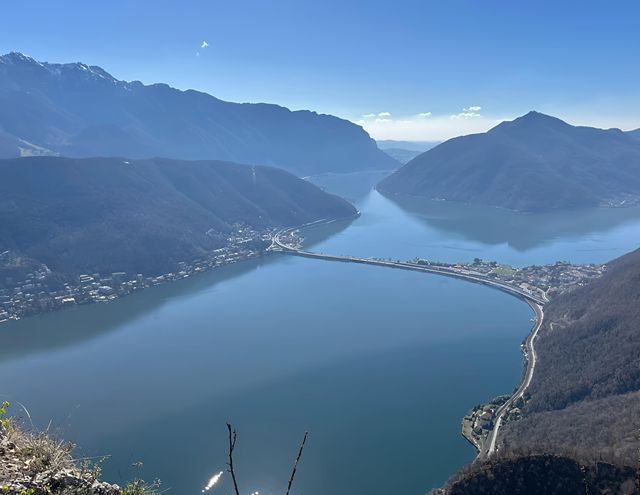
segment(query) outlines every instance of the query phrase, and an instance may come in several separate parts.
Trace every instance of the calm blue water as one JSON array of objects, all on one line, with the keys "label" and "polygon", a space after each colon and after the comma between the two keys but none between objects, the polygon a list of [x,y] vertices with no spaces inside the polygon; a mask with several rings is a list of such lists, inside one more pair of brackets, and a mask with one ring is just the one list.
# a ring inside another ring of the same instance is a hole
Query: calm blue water
[{"label": "calm blue water", "polygon": [[640,207],[615,209],[588,209],[540,214],[523,214],[495,208],[425,200],[418,198],[395,198],[391,200],[370,189],[380,178],[380,172],[366,175],[351,174],[345,177],[333,175],[314,178],[314,182],[329,191],[343,196],[354,202],[363,213],[361,217],[316,248],[321,251],[389,258],[409,259],[417,256],[439,261],[470,261],[477,257],[518,266],[551,263],[562,260],[577,263],[603,263],[640,247]]},{"label": "calm blue water", "polygon": [[[53,430],[82,445],[81,455],[111,455],[104,474],[115,483],[134,476],[160,477],[173,494],[198,494],[211,475],[226,468],[226,421],[233,421],[239,432],[236,462],[242,493],[283,494],[298,444],[305,430],[311,432],[294,489],[298,494],[423,494],[474,457],[473,449],[459,436],[461,416],[474,404],[510,390],[518,383],[522,369],[519,345],[530,328],[531,310],[519,300],[485,287],[424,274],[274,255],[264,260],[231,266],[183,281],[153,288],[107,305],[89,306],[0,326],[0,393],[26,404],[39,427],[52,422]],[[506,222],[504,212],[489,210],[483,213],[460,206],[443,211],[428,205],[398,205],[372,191],[356,196],[362,216],[338,233],[336,225],[312,233],[309,244],[319,251],[400,258],[423,257],[452,260],[480,257],[520,264],[567,259],[578,261],[603,261],[633,247],[640,223],[632,215],[604,229],[595,216],[591,229],[575,229],[575,221],[556,219],[549,231],[549,219],[525,218],[538,237],[528,227],[521,238],[492,238],[488,226]],[[227,475],[211,493],[230,493]],[[145,466],[139,471],[130,466],[141,459]],[[465,227],[464,216],[477,219]]]}]

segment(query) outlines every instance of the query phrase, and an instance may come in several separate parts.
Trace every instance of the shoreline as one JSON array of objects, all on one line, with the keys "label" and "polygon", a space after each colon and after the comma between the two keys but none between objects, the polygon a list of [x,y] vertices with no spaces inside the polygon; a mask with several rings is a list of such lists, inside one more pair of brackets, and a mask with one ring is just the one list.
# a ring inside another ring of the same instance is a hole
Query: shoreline
[{"label": "shoreline", "polygon": [[[476,448],[477,452],[476,457],[474,461],[489,457],[497,451],[497,441],[499,430],[503,423],[505,416],[517,409],[519,410],[516,404],[521,398],[524,402],[524,396],[533,379],[537,357],[534,342],[543,323],[544,317],[543,307],[531,301],[526,301],[534,312],[535,318],[534,324],[521,347],[525,365],[523,369],[522,377],[517,387],[514,392],[508,395],[508,399],[494,410],[490,420],[493,424],[485,438],[479,441],[470,434],[465,434],[465,420],[467,416],[463,419],[461,431],[461,435],[472,445]],[[495,398],[491,402],[480,405],[482,406],[494,404]]]},{"label": "shoreline", "polygon": [[[34,316],[42,315],[80,306],[98,303],[107,303],[153,286],[176,281],[210,271],[220,267],[265,256],[271,254],[270,244],[275,234],[284,229],[272,227],[258,231],[243,227],[229,238],[230,244],[207,253],[205,257],[178,262],[174,270],[154,276],[122,272],[85,274],[77,276],[67,275],[63,286],[53,289],[44,282],[52,273],[44,264],[24,280],[11,287],[0,287],[0,325]],[[294,230],[321,223],[328,224],[335,222],[353,220],[361,214],[357,209],[355,214],[333,219],[322,219],[299,226],[288,227],[283,230]],[[8,251],[0,255],[7,255]]]},{"label": "shoreline", "polygon": [[551,214],[563,211],[571,211],[594,210],[600,209],[604,210],[617,209],[625,209],[629,208],[640,207],[640,198],[634,198],[633,201],[621,200],[616,202],[600,203],[596,205],[586,205],[570,207],[561,207],[549,209],[545,209],[521,210],[498,205],[469,201],[454,200],[443,198],[438,198],[419,195],[393,192],[381,189],[377,185],[373,188],[382,195],[389,199],[396,198],[406,198],[452,204],[456,204],[473,207],[479,207],[498,210],[525,215],[538,215]]},{"label": "shoreline", "polygon": [[[115,272],[102,276],[98,273],[76,277],[79,281],[74,286],[67,282],[61,290],[40,291],[37,295],[27,293],[21,307],[14,300],[6,301],[13,296],[1,294],[3,290],[9,294],[33,288],[27,285],[27,281],[10,288],[0,289],[0,326],[31,317],[44,315],[80,306],[108,303],[151,287],[181,280],[203,273],[207,273],[222,267],[267,256],[272,254],[269,244],[275,234],[283,229],[272,228],[260,231],[241,231],[235,234],[236,238],[232,238],[233,243],[210,252],[204,257],[178,263],[175,270],[154,276],[136,275],[120,272]],[[286,228],[283,230],[294,230],[321,223],[328,224],[335,222],[353,220],[361,214],[357,210],[355,215],[333,219],[322,219],[299,226]],[[14,306],[10,309],[3,307],[3,302]],[[44,278],[49,273],[41,273]]]},{"label": "shoreline", "polygon": [[[498,435],[504,416],[518,399],[523,398],[532,381],[537,361],[537,356],[535,346],[535,341],[542,326],[544,321],[544,313],[543,306],[530,303],[529,304],[534,311],[536,318],[534,325],[525,342],[523,348],[523,353],[526,361],[525,372],[519,386],[503,406],[496,411],[496,416],[495,425],[488,436],[489,444],[485,456],[489,457],[498,450],[496,444]],[[483,455],[482,450],[476,458],[481,458]]]},{"label": "shoreline", "polygon": [[[237,253],[235,257],[219,260],[214,263],[199,260],[192,262],[195,268],[185,271],[164,273],[155,277],[137,277],[121,285],[134,284],[114,291],[107,296],[102,296],[98,299],[90,297],[77,301],[75,297],[62,298],[57,304],[35,311],[30,311],[26,314],[14,315],[8,315],[4,318],[0,318],[0,325],[6,324],[25,319],[57,312],[76,307],[97,304],[106,304],[155,286],[175,282],[204,273],[210,272],[222,267],[267,256],[271,253],[265,248],[260,251],[252,251]],[[80,285],[72,290],[80,290]],[[204,268],[202,264],[208,264]]]}]

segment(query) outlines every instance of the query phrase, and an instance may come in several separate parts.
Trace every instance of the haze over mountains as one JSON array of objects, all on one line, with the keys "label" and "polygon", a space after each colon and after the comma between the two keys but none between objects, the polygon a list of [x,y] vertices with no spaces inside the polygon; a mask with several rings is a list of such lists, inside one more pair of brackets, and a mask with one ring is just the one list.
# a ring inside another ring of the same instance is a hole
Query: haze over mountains
[{"label": "haze over mountains", "polygon": [[[219,161],[180,161],[167,159],[127,160],[112,158],[73,159],[51,156],[0,160],[0,252],[9,251],[19,258],[45,264],[54,272],[67,276],[91,272],[109,273],[117,271],[155,275],[174,270],[178,262],[192,260],[228,244],[227,237],[239,229],[248,227],[259,231],[271,227],[294,226],[321,219],[349,217],[356,214],[356,209],[344,200],[326,193],[310,183],[277,168],[255,167]],[[0,263],[0,285],[4,284],[3,270],[9,268]]]},{"label": "haze over mountains", "polygon": [[406,164],[411,160],[422,153],[436,146],[440,142],[436,141],[408,141],[386,140],[377,140],[378,147],[390,156],[402,164]]},{"label": "haze over mountains", "polygon": [[523,211],[539,211],[569,208],[636,204],[640,199],[640,139],[637,131],[626,133],[618,129],[605,130],[586,127],[575,127],[559,119],[535,112],[531,112],[510,122],[503,122],[486,133],[454,138],[418,156],[379,184],[378,189],[385,193],[488,205]]},{"label": "haze over mountains", "polygon": [[278,105],[225,102],[205,93],[192,90],[181,91],[162,84],[144,85],[138,81],[128,82],[117,80],[101,68],[78,63],[64,64],[41,63],[19,52],[0,56],[0,159],[29,155],[57,155],[77,157],[102,156],[119,156],[131,158],[149,158],[157,156],[184,159],[214,159],[280,167],[302,176],[328,172],[349,172],[366,169],[395,169],[399,163],[377,148],[375,141],[359,126],[339,118],[308,111],[291,111]]},{"label": "haze over mountains", "polygon": [[635,129],[637,130],[629,131],[627,133],[628,135],[633,138],[639,141],[640,141],[640,129]]}]

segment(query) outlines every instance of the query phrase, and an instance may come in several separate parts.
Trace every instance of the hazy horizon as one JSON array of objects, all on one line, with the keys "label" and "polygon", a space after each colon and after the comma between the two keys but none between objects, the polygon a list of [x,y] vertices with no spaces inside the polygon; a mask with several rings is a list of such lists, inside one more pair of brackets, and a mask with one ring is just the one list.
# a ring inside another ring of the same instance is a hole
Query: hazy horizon
[{"label": "hazy horizon", "polygon": [[[627,130],[640,127],[637,105],[640,101],[640,68],[629,63],[640,7],[630,2],[616,9],[595,5],[580,5],[580,9],[545,1],[530,6],[501,5],[499,11],[467,0],[448,5],[406,1],[392,9],[380,2],[368,3],[366,10],[353,3],[333,2],[317,5],[281,1],[269,6],[242,2],[232,4],[190,1],[175,9],[168,3],[154,4],[153,9],[121,0],[102,5],[71,1],[56,5],[40,0],[4,5],[0,52],[19,51],[48,62],[81,62],[102,67],[119,79],[139,80],[147,84],[163,82],[179,89],[196,89],[227,101],[277,103],[293,110],[305,109],[335,115],[361,125],[375,139],[430,141],[484,131],[503,120],[509,120],[533,110],[553,115],[575,124]],[[65,36],[60,38],[57,25],[65,23]],[[17,22],[28,15],[29,23]]]}]

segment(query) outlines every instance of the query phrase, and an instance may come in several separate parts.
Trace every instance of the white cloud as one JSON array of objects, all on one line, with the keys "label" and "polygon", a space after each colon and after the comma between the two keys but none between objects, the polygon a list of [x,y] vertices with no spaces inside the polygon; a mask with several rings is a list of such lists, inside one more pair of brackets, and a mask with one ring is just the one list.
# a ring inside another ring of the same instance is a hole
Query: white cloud
[{"label": "white cloud", "polygon": [[476,118],[481,117],[481,114],[472,112],[463,112],[449,116],[453,119],[465,119]]},{"label": "white cloud", "polygon": [[[403,140],[412,141],[442,141],[459,136],[485,132],[493,127],[506,120],[513,120],[516,116],[512,115],[486,116],[481,114],[482,109],[479,105],[461,108],[461,112],[453,115],[445,114],[431,114],[429,118],[421,117],[422,113],[417,112],[410,115],[402,115],[394,119],[373,117],[357,120],[356,124],[360,125],[375,139]],[[640,128],[640,117],[626,118],[619,115],[606,115],[606,111],[596,115],[588,113],[594,111],[590,105],[586,110],[580,107],[566,109],[557,116],[575,125],[581,125],[592,126],[606,129],[615,127],[630,130]],[[539,110],[549,112],[549,109],[543,108]]]},{"label": "white cloud", "polygon": [[209,43],[207,41],[203,41],[200,47],[202,49],[209,47]]},{"label": "white cloud", "polygon": [[[428,118],[423,118],[414,113],[413,117],[398,119],[380,118],[361,120],[355,123],[362,126],[374,139],[384,139],[418,141],[439,141],[462,135],[485,132],[499,123],[503,120],[480,116],[472,118],[468,117],[455,118],[449,115],[432,115]],[[474,112],[461,112],[465,113],[476,113]]]},{"label": "white cloud", "polygon": [[482,107],[478,106],[469,106],[471,107],[463,108],[463,112],[449,116],[453,119],[465,119],[478,118],[483,116],[479,113],[481,109],[482,111]]},{"label": "white cloud", "polygon": [[362,117],[365,119],[372,119],[377,117],[379,118],[383,118],[385,119],[391,117],[391,113],[389,112],[381,112],[379,113],[372,113],[364,114]]},{"label": "white cloud", "polygon": [[439,141],[462,135],[485,132],[502,121],[502,119],[484,117],[481,113],[482,107],[474,105],[468,107],[464,107],[461,112],[453,115],[443,114],[434,114],[430,112],[419,112],[409,115],[404,115],[392,118],[390,112],[369,113],[356,120],[355,123],[361,126],[375,139],[407,140],[412,141]]}]

